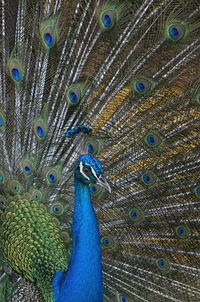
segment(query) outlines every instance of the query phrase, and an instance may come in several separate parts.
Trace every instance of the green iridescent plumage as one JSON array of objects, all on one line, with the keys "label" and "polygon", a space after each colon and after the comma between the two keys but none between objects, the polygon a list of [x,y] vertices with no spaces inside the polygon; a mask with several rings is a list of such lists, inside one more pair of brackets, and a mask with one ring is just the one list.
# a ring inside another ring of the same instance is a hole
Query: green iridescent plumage
[{"label": "green iridescent plumage", "polygon": [[[32,199],[27,200],[20,197],[21,196],[17,196],[10,201],[2,211],[2,216],[4,216],[2,223],[2,247],[4,251],[4,255],[8,260],[13,269],[19,273],[22,273],[27,279],[37,283],[37,285],[47,301],[53,301],[52,294],[52,281],[53,275],[56,270],[66,270],[69,258],[69,254],[66,253],[67,247],[63,239],[61,231],[52,220],[52,217],[42,208],[40,203]],[[14,244],[10,244],[11,240],[15,242]]]},{"label": "green iridescent plumage", "polygon": [[57,16],[52,16],[40,24],[40,33],[42,41],[43,44],[46,49],[49,50],[53,47],[55,46],[58,41],[59,35],[59,28],[58,26],[59,14],[55,15]]},{"label": "green iridescent plumage", "polygon": [[12,57],[12,55],[8,62],[8,70],[11,78],[14,82],[16,84],[20,84],[23,79],[24,75],[24,72],[23,65],[20,59],[16,57]]},{"label": "green iridescent plumage", "polygon": [[[53,302],[52,282],[55,271],[67,269],[73,243],[72,233],[74,200],[74,170],[81,153],[87,153],[99,158],[111,188],[111,194],[96,183],[90,184],[89,189],[100,232],[105,302],[173,301],[200,302],[199,278],[200,274],[199,262],[200,162],[199,132],[200,118],[200,59],[199,55],[200,13],[198,0],[147,1],[143,0],[92,0],[56,1],[8,0],[0,2],[0,220],[0,302]],[[91,243],[85,235],[84,241],[90,250]],[[76,128],[75,133],[68,137],[68,130]]]}]

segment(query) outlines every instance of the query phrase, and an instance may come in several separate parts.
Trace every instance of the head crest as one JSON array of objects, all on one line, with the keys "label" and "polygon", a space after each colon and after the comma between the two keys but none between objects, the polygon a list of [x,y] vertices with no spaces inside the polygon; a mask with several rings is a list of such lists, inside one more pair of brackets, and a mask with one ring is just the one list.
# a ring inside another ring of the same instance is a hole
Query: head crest
[{"label": "head crest", "polygon": [[75,144],[77,143],[78,146],[80,146],[80,154],[87,154],[88,152],[88,147],[86,139],[86,135],[91,134],[92,130],[92,128],[85,126],[77,126],[73,128],[68,130],[66,134],[66,135],[67,138],[71,138],[76,136],[77,138],[77,142],[76,140]]}]

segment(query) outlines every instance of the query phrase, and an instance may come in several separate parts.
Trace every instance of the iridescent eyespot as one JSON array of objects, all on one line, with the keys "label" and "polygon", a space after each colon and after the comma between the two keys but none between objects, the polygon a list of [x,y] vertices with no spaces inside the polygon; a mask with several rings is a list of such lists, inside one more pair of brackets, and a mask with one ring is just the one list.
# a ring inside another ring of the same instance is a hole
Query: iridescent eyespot
[{"label": "iridescent eyespot", "polygon": [[147,184],[149,184],[151,181],[151,175],[148,173],[146,173],[143,177],[144,182]]},{"label": "iridescent eyespot", "polygon": [[145,172],[142,176],[141,179],[144,185],[148,187],[152,186],[156,183],[157,179],[156,175],[149,171]]},{"label": "iridescent eyespot", "polygon": [[6,207],[7,201],[3,195],[0,195],[0,208],[4,209]]},{"label": "iridescent eyespot", "polygon": [[152,148],[157,147],[161,144],[162,141],[159,135],[155,133],[151,132],[152,133],[148,133],[145,137],[145,142],[148,146]]},{"label": "iridescent eyespot", "polygon": [[21,75],[20,70],[16,68],[12,68],[11,71],[12,75],[15,80],[20,81],[21,77]]},{"label": "iridescent eyespot", "polygon": [[183,38],[185,34],[186,30],[184,25],[180,23],[174,23],[176,24],[172,24],[168,26],[167,33],[169,39],[173,41],[177,41]]},{"label": "iridescent eyespot", "polygon": [[134,207],[130,209],[129,212],[129,216],[131,221],[134,222],[140,222],[144,220],[144,216],[142,210],[138,207]]},{"label": "iridescent eyespot", "polygon": [[146,89],[143,81],[137,81],[136,83],[136,87],[138,91],[142,93],[145,92]]},{"label": "iridescent eyespot", "polygon": [[106,9],[108,10],[104,10],[101,14],[100,16],[101,24],[102,28],[105,30],[109,30],[114,27],[114,26],[116,22],[116,15],[114,10],[112,9]]},{"label": "iridescent eyespot", "polygon": [[53,47],[54,47],[57,42],[58,38],[58,27],[57,23],[58,23],[59,14],[58,14],[51,17],[42,23],[40,25],[40,33],[42,40],[43,43],[46,49],[49,50]]},{"label": "iridescent eyespot", "polygon": [[139,94],[144,95],[150,92],[153,86],[153,84],[150,80],[146,79],[135,79],[133,83],[133,90]]},{"label": "iridescent eyespot", "polygon": [[63,214],[64,210],[63,205],[60,203],[56,203],[52,205],[50,211],[51,213],[57,216],[59,216]]},{"label": "iridescent eyespot", "polygon": [[94,194],[98,193],[97,192],[97,189],[95,185],[90,185],[90,192]]},{"label": "iridescent eyespot", "polygon": [[32,175],[33,171],[33,166],[32,162],[28,160],[24,160],[22,164],[24,174],[26,175],[24,176],[28,176]]},{"label": "iridescent eyespot", "polygon": [[34,130],[36,137],[40,140],[44,139],[47,133],[47,128],[46,123],[42,120],[38,120],[34,122]]},{"label": "iridescent eyespot", "polygon": [[45,132],[43,127],[39,126],[37,126],[36,129],[38,136],[43,137]]},{"label": "iridescent eyespot", "polygon": [[169,271],[170,267],[170,265],[167,259],[165,258],[157,258],[156,260],[156,264],[158,268],[162,271]]},{"label": "iridescent eyespot", "polygon": [[25,173],[30,174],[31,172],[31,171],[30,167],[27,166],[25,168],[24,167]]},{"label": "iridescent eyespot", "polygon": [[177,233],[179,236],[183,236],[184,232],[184,228],[182,227],[178,227],[177,232]]},{"label": "iridescent eyespot", "polygon": [[32,194],[32,197],[34,200],[41,201],[42,197],[42,195],[41,191],[37,190],[34,190]]},{"label": "iridescent eyespot", "polygon": [[13,80],[16,84],[20,83],[23,77],[24,73],[23,68],[21,62],[17,59],[13,59],[9,60],[8,64],[10,75]]},{"label": "iridescent eyespot", "polygon": [[56,181],[56,177],[52,174],[48,174],[48,180],[52,183],[54,183]]},{"label": "iridescent eyespot", "polygon": [[117,245],[114,240],[110,235],[106,235],[102,236],[101,240],[101,244],[102,248],[109,249],[116,249]]},{"label": "iridescent eyespot", "polygon": [[113,23],[114,15],[112,11],[107,11],[102,14],[102,19],[103,23],[105,26],[106,27],[112,27]]},{"label": "iridescent eyespot", "polygon": [[70,86],[70,87],[67,91],[67,99],[70,105],[76,105],[80,102],[81,98],[81,88],[80,90],[79,85],[72,85],[74,86]]},{"label": "iridescent eyespot", "polygon": [[92,144],[88,144],[88,153],[92,153],[90,154],[94,153],[95,150],[93,145]]},{"label": "iridescent eyespot", "polygon": [[93,155],[94,155],[98,154],[100,147],[100,142],[98,140],[94,139],[89,139],[88,142],[88,153],[89,153]]},{"label": "iridescent eyespot", "polygon": [[177,226],[175,229],[176,235],[181,239],[187,239],[189,237],[190,233],[188,227],[183,225],[179,225],[181,226]]},{"label": "iridescent eyespot", "polygon": [[49,170],[46,175],[47,182],[48,184],[53,185],[57,183],[57,174],[56,170]]},{"label": "iridescent eyespot", "polygon": [[52,47],[54,44],[54,39],[55,41],[53,34],[52,34],[49,32],[48,31],[52,30],[49,28],[46,29],[47,33],[46,31],[43,36],[44,42],[45,42],[47,46]]},{"label": "iridescent eyespot", "polygon": [[16,194],[20,192],[21,188],[21,186],[19,182],[15,180],[11,180],[13,181],[10,181],[9,186],[12,193]]},{"label": "iridescent eyespot", "polygon": [[118,293],[117,294],[117,302],[129,302],[130,301],[128,297],[127,298],[124,294]]},{"label": "iridescent eyespot", "polygon": [[126,297],[125,296],[121,296],[120,299],[121,302],[126,302]]},{"label": "iridescent eyespot", "polygon": [[99,184],[91,184],[89,185],[91,196],[97,197],[104,191],[103,187],[98,185]]},{"label": "iridescent eyespot", "polygon": [[107,247],[109,247],[111,244],[111,240],[107,239],[109,238],[104,238],[102,241],[103,245]]}]

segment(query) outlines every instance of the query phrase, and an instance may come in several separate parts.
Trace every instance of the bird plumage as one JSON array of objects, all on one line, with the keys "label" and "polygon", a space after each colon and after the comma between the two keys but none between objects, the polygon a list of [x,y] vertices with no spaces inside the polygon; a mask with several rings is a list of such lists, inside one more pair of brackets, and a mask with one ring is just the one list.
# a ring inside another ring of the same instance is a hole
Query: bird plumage
[{"label": "bird plumage", "polygon": [[[151,301],[200,301],[199,283],[200,270],[199,259],[199,205],[200,191],[199,168],[200,82],[199,27],[200,5],[198,0],[128,1],[81,0],[69,1],[58,0],[38,1],[25,0],[7,1],[1,0],[0,5],[0,155],[0,301],[24,302],[29,300],[53,302],[53,277],[60,281],[65,275],[73,246],[72,221],[75,198],[74,189],[74,169],[82,153],[88,152],[100,160],[112,189],[111,193],[95,183],[88,184],[99,227],[102,259],[104,296],[104,302]],[[93,243],[85,238],[89,250]]]},{"label": "bird plumage", "polygon": [[[54,275],[53,284],[54,301],[59,302],[69,301],[85,302],[89,300],[99,302],[103,302],[104,299],[101,256],[100,237],[96,216],[92,205],[89,184],[95,183],[98,184],[102,184],[101,176],[105,174],[99,161],[95,157],[90,154],[82,154],[75,168],[74,173],[75,200],[72,229],[73,245],[70,259],[67,271],[58,272]],[[104,185],[109,189],[109,185],[104,181]]]}]

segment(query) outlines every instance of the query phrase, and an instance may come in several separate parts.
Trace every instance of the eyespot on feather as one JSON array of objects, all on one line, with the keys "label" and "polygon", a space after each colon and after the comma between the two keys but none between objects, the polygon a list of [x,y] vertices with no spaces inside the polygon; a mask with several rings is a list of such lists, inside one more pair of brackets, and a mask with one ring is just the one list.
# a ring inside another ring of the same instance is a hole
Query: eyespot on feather
[{"label": "eyespot on feather", "polygon": [[83,84],[76,84],[72,85],[67,89],[66,94],[67,99],[68,103],[72,106],[75,106],[79,104],[81,100],[83,93]]},{"label": "eyespot on feather", "polygon": [[25,176],[28,177],[32,175],[34,171],[34,166],[33,162],[29,161],[31,160],[25,159],[22,163],[22,169]]},{"label": "eyespot on feather", "polygon": [[9,187],[11,192],[14,194],[19,194],[21,190],[21,186],[19,182],[16,180],[11,180],[9,183]]},{"label": "eyespot on feather", "polygon": [[103,187],[98,185],[99,184],[91,184],[89,185],[90,191],[91,196],[95,197],[99,197],[103,192],[104,191]]},{"label": "eyespot on feather", "polygon": [[44,120],[40,119],[39,119],[35,121],[34,124],[34,132],[38,140],[41,141],[46,137],[47,133],[47,126]]},{"label": "eyespot on feather", "polygon": [[40,24],[40,33],[43,44],[46,49],[49,50],[51,49],[57,44],[58,40],[59,33],[58,22],[60,14],[58,12],[57,14],[51,17]]},{"label": "eyespot on feather", "polygon": [[41,201],[42,197],[42,192],[39,190],[34,190],[32,194],[32,198],[37,201]]},{"label": "eyespot on feather", "polygon": [[13,80],[15,84],[19,84],[22,80],[24,76],[24,71],[23,66],[20,60],[21,59],[15,58],[11,58],[10,60],[9,58],[8,64],[8,68],[11,79]]},{"label": "eyespot on feather", "polygon": [[55,203],[51,206],[50,211],[50,213],[55,215],[58,216],[62,215],[64,211],[64,208],[62,204],[60,203]]},{"label": "eyespot on feather", "polygon": [[150,79],[140,78],[136,79],[134,79],[133,84],[133,90],[137,93],[141,95],[146,95],[152,90],[155,85]]},{"label": "eyespot on feather", "polygon": [[56,169],[49,169],[46,174],[46,181],[48,185],[54,185],[58,183],[58,173]]},{"label": "eyespot on feather", "polygon": [[157,258],[156,260],[156,264],[159,270],[164,272],[168,272],[170,270],[170,266],[169,261],[165,258],[164,258],[160,257],[162,258]]},{"label": "eyespot on feather", "polygon": [[100,14],[100,23],[103,30],[107,30],[107,31],[112,29],[115,26],[116,22],[116,11],[114,9],[110,8],[103,10]]},{"label": "eyespot on feather", "polygon": [[145,141],[146,145],[150,147],[151,148],[155,148],[159,146],[161,146],[159,145],[163,142],[162,141],[161,137],[157,134],[153,132],[149,132],[145,137]]},{"label": "eyespot on feather", "polygon": [[155,185],[157,181],[157,177],[156,176],[153,172],[147,171],[141,176],[141,180],[143,184],[147,187],[151,187]]},{"label": "eyespot on feather", "polygon": [[130,301],[126,296],[126,295],[119,293],[117,293],[117,302],[129,302]]},{"label": "eyespot on feather", "polygon": [[0,207],[1,209],[5,209],[6,205],[7,205],[7,201],[5,197],[2,195],[0,195]]},{"label": "eyespot on feather", "polygon": [[132,207],[129,211],[129,217],[131,222],[136,223],[142,222],[144,219],[144,215],[142,211],[139,207]]},{"label": "eyespot on feather", "polygon": [[117,248],[117,244],[113,238],[111,238],[113,237],[107,234],[103,235],[101,237],[101,245],[102,249],[109,250],[116,250]]},{"label": "eyespot on feather", "polygon": [[186,28],[184,24],[180,22],[175,22],[167,26],[167,36],[168,40],[175,42],[179,41],[184,38],[184,37],[186,33]]},{"label": "eyespot on feather", "polygon": [[188,239],[190,235],[190,233],[189,228],[185,225],[180,225],[175,228],[175,232],[178,238],[183,239]]},{"label": "eyespot on feather", "polygon": [[100,147],[100,141],[96,139],[88,139],[87,144],[88,149],[88,153],[89,153],[95,156],[96,155],[99,153]]}]

